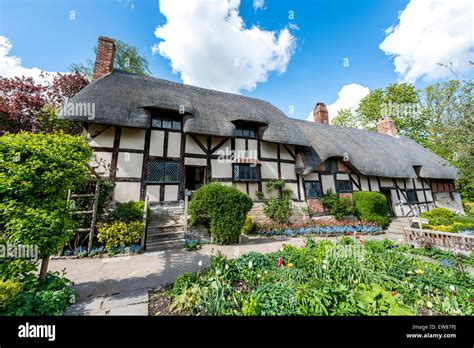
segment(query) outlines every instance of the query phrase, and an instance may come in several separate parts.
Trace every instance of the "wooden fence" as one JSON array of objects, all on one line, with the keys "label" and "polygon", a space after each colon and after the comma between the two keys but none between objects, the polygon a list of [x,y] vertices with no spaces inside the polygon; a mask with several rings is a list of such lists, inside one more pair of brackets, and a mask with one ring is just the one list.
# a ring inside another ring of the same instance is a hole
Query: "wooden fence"
[{"label": "wooden fence", "polygon": [[404,227],[403,231],[404,239],[408,244],[420,246],[427,243],[430,243],[434,246],[453,250],[454,249],[458,249],[464,251],[474,251],[474,236],[463,234],[443,232]]}]

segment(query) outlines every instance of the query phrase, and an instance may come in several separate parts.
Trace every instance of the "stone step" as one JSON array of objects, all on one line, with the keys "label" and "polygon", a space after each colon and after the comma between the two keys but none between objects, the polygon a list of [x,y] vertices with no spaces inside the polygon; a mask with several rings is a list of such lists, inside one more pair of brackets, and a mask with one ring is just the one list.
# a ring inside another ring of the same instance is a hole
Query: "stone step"
[{"label": "stone step", "polygon": [[153,251],[160,251],[173,249],[177,249],[184,248],[184,239],[179,239],[181,240],[177,240],[163,241],[147,243],[146,247],[146,251],[148,252]]},{"label": "stone step", "polygon": [[176,231],[178,232],[173,232],[162,234],[148,235],[147,238],[147,244],[152,243],[159,242],[163,242],[184,240],[185,238],[184,231]]}]

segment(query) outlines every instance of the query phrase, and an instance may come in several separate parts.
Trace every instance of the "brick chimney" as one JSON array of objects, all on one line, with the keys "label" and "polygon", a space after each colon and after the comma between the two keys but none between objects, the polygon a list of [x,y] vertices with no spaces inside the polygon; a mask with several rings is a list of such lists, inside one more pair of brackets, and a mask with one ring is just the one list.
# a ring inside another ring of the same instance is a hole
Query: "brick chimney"
[{"label": "brick chimney", "polygon": [[377,131],[380,133],[389,135],[394,137],[398,137],[397,130],[394,122],[390,117],[386,116],[382,117],[377,123]]},{"label": "brick chimney", "polygon": [[328,112],[327,108],[323,102],[318,102],[315,107],[313,111],[313,116],[315,124],[316,123],[320,123],[329,124]]},{"label": "brick chimney", "polygon": [[93,81],[113,71],[113,67],[115,50],[115,45],[114,40],[103,36],[99,36],[98,40],[98,44],[96,54],[96,59],[94,67],[93,77]]}]

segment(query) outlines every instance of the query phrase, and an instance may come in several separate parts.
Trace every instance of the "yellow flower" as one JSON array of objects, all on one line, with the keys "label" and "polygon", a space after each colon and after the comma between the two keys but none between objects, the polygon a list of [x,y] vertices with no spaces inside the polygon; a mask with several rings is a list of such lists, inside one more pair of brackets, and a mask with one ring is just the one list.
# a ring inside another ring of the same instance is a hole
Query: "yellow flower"
[{"label": "yellow flower", "polygon": [[293,268],[293,263],[289,263],[288,266],[288,268]]},{"label": "yellow flower", "polygon": [[416,269],[415,272],[417,275],[420,275],[424,273],[425,272],[421,269]]},{"label": "yellow flower", "polygon": [[353,284],[357,285],[359,282],[358,278],[357,280],[356,278],[354,281],[353,279]]},{"label": "yellow flower", "polygon": [[420,305],[424,305],[422,304],[424,303],[422,299],[421,299],[416,302]]},{"label": "yellow flower", "polygon": [[406,272],[410,275],[412,275],[414,273],[411,271]]}]

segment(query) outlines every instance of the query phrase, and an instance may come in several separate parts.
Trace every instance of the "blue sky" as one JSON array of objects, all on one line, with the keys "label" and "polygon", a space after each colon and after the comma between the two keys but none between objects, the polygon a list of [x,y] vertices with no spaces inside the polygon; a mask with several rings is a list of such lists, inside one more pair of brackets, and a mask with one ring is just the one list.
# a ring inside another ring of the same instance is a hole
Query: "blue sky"
[{"label": "blue sky", "polygon": [[[143,56],[147,58],[153,75],[161,78],[227,90],[266,100],[277,106],[284,112],[294,117],[305,119],[318,100],[334,106],[338,99],[338,92],[345,86],[356,86],[356,90],[348,88],[345,96],[339,97],[338,105],[352,105],[358,101],[357,93],[401,81],[414,82],[417,87],[450,77],[438,67],[426,70],[428,57],[433,54],[432,47],[442,44],[435,36],[419,37],[431,27],[439,26],[450,34],[445,40],[462,39],[459,44],[434,58],[447,63],[453,60],[463,73],[470,73],[463,63],[467,55],[472,58],[473,40],[469,30],[460,35],[455,28],[444,27],[438,23],[451,20],[438,11],[433,13],[434,20],[423,17],[429,15],[423,4],[407,0],[360,0],[356,1],[342,0],[307,1],[301,0],[266,0],[258,9],[252,0],[242,0],[239,5],[232,4],[228,7],[243,24],[234,38],[244,38],[252,27],[257,26],[259,36],[252,44],[239,46],[231,39],[221,38],[226,33],[218,28],[230,27],[224,18],[218,23],[214,13],[205,14],[217,3],[211,1],[187,14],[186,26],[178,31],[170,24],[182,20],[177,9],[162,9],[167,16],[160,12],[160,4],[155,1],[121,0],[43,0],[0,0],[0,36],[7,39],[10,47],[6,50],[5,39],[0,60],[0,73],[6,75],[34,68],[54,72],[67,71],[71,63],[80,63],[93,58],[92,48],[100,35],[122,40],[138,48]],[[226,72],[233,72],[216,52],[236,50],[243,61],[253,66],[241,73],[250,76],[236,79]],[[291,40],[287,42],[286,50],[279,47],[277,41],[285,27]],[[473,19],[460,8],[457,20],[460,26]],[[160,40],[155,34],[155,28],[165,26],[169,21],[170,27]],[[160,52],[152,53],[152,46],[164,41],[169,44]],[[254,56],[252,51],[267,44],[270,48],[259,56]],[[255,65],[263,65],[264,82],[255,77],[263,73]],[[394,59],[398,55],[401,61],[396,73]],[[400,23],[399,14],[406,12],[406,21]],[[180,66],[177,72],[173,73],[170,63]],[[218,83],[209,76],[218,71]],[[442,6],[459,6],[448,0]],[[256,87],[248,91],[248,83],[255,83]],[[270,42],[266,34],[273,34],[274,41]],[[392,25],[395,29],[390,33],[384,32]],[[385,39],[387,46],[382,50],[380,46]],[[278,57],[267,58],[268,51]],[[177,42],[184,37],[192,41]],[[11,57],[15,57],[17,63],[11,63]],[[419,54],[420,50],[425,50],[425,56]],[[411,70],[402,69],[408,64]],[[25,70],[14,70],[19,66]]]}]

